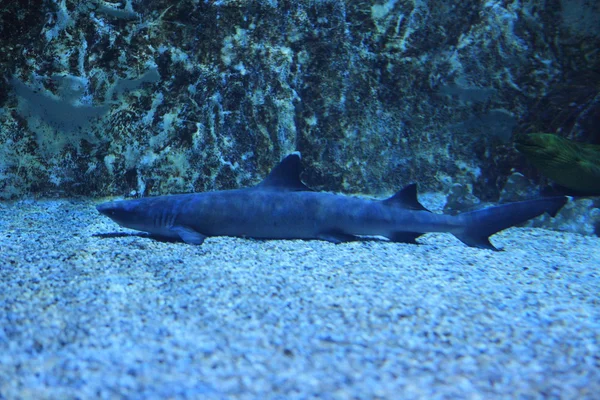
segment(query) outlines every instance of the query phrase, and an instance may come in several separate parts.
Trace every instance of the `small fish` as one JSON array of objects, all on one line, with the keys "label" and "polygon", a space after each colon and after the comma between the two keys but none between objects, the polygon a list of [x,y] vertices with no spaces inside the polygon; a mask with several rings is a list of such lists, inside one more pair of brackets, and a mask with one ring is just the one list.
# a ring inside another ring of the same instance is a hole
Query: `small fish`
[{"label": "small fish", "polygon": [[189,194],[152,197],[133,200],[107,202],[97,206],[97,210],[124,227],[149,233],[159,237],[181,240],[190,244],[200,245],[209,236],[230,236],[263,239],[317,239],[337,243],[359,240],[364,236],[383,236],[393,242],[416,243],[415,239],[427,232],[450,232],[468,246],[497,250],[489,241],[489,236],[547,212],[554,216],[567,200],[566,196],[552,197],[513,203],[460,214],[455,216],[432,213],[418,202],[416,184],[409,185],[388,199],[373,200],[350,196],[313,191],[300,181],[300,153],[291,153],[257,186],[241,189]]},{"label": "small fish", "polygon": [[524,154],[527,158],[541,173],[561,186],[581,193],[600,195],[600,146],[575,142],[553,134],[539,133],[517,135],[515,139],[515,146],[518,151]]}]

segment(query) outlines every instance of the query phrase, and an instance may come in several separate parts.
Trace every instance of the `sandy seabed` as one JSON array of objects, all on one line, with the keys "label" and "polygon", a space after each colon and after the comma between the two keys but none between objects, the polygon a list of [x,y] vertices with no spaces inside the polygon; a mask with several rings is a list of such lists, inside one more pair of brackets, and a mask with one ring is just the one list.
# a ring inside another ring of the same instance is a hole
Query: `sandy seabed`
[{"label": "sandy seabed", "polygon": [[94,210],[97,200],[0,202],[0,399],[148,398],[333,399],[461,399],[523,398],[600,399],[600,238],[539,229],[513,228],[492,237],[492,242],[505,250],[498,252],[468,248],[450,235],[431,234],[419,239],[420,246],[370,241],[336,245],[319,241],[260,241],[230,238],[210,238],[201,246],[159,242],[120,228]]}]

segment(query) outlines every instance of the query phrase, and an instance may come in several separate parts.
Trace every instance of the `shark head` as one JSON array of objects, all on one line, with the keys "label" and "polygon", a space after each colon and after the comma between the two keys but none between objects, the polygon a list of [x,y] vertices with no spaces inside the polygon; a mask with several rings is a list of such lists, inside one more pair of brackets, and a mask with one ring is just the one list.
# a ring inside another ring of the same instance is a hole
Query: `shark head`
[{"label": "shark head", "polygon": [[132,201],[112,201],[103,203],[96,206],[97,210],[102,214],[108,217],[121,226],[127,228],[134,229],[138,229],[139,222],[146,214],[146,208],[139,202],[134,200]]},{"label": "shark head", "polygon": [[125,228],[146,232],[163,238],[180,239],[187,243],[199,245],[203,242],[206,236],[196,231],[188,226],[179,225],[174,222],[178,213],[174,211],[177,207],[177,201],[172,200],[178,196],[159,196],[154,198],[146,198],[134,200],[118,201],[112,201],[100,204],[96,206],[97,210],[102,214],[108,217],[121,226]]}]

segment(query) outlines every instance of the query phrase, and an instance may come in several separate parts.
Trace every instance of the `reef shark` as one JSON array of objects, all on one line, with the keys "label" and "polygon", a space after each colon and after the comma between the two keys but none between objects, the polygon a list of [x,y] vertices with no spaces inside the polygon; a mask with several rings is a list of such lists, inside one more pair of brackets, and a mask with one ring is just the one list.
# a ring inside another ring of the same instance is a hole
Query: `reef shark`
[{"label": "reef shark", "polygon": [[416,184],[409,185],[391,197],[383,200],[375,200],[345,195],[313,191],[300,180],[300,152],[289,155],[278,164],[262,182],[255,186],[241,189],[152,197],[129,200],[107,202],[97,206],[97,210],[123,227],[146,232],[154,236],[170,239],[181,240],[188,244],[201,245],[208,236],[229,236],[262,239],[317,239],[337,243],[359,240],[363,237],[382,236],[393,242],[416,243],[415,239],[427,232],[449,232],[469,246],[493,250],[498,250],[489,242],[489,236],[547,212],[554,216],[567,200],[565,196],[543,198],[506,204],[456,215],[435,214],[429,211],[417,200]]}]

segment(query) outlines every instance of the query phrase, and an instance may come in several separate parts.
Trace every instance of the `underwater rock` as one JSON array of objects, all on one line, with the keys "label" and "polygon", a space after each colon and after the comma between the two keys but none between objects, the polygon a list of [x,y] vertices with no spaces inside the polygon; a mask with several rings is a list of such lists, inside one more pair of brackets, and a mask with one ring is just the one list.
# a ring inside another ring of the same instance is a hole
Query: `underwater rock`
[{"label": "underwater rock", "polygon": [[545,215],[526,223],[524,226],[550,229],[587,235],[595,235],[600,236],[600,199],[596,198],[580,198],[569,201],[554,218],[549,218]]},{"label": "underwater rock", "polygon": [[462,135],[476,135],[476,137],[486,137],[490,139],[497,139],[501,142],[505,143],[509,141],[514,129],[517,125],[517,121],[514,115],[508,111],[503,109],[494,109],[484,113],[471,116],[467,120],[449,127],[454,131]]},{"label": "underwater rock", "polygon": [[530,199],[539,196],[539,192],[533,182],[522,174],[514,171],[508,178],[503,188],[500,193],[500,203],[519,201]]},{"label": "underwater rock", "polygon": [[481,201],[472,193],[473,189],[471,184],[466,184],[455,183],[451,187],[446,199],[446,203],[443,210],[446,213],[454,215],[462,211],[472,210],[481,206]]},{"label": "underwater rock", "polygon": [[[79,86],[71,92],[67,93],[65,87],[74,85],[61,85],[61,93],[65,96],[61,98],[41,89],[33,89],[16,78],[12,78],[10,82],[19,98],[19,106],[17,110],[20,116],[27,120],[29,129],[36,133],[39,152],[44,156],[49,156],[60,152],[65,146],[70,145],[76,146],[79,151],[79,141],[86,140],[91,143],[97,143],[98,139],[87,130],[94,119],[100,118],[107,113],[110,108],[106,105],[98,105],[82,104],[76,101],[74,93],[82,94],[82,90]],[[70,82],[66,77],[62,82]]]},{"label": "underwater rock", "polygon": [[[283,155],[300,149],[310,167],[304,177],[313,187],[335,191],[390,192],[402,184],[417,180],[425,191],[443,191],[448,187],[437,177],[457,173],[456,164],[470,165],[483,172],[462,178],[484,202],[498,198],[500,183],[513,168],[504,143],[512,134],[514,124],[563,78],[598,66],[600,38],[574,23],[573,15],[585,15],[586,26],[593,27],[597,8],[592,2],[571,2],[564,9],[527,2],[518,7],[506,2],[425,2],[409,0],[364,2],[322,1],[198,1],[136,0],[75,2],[59,0],[27,3],[9,2],[0,12],[0,75],[31,83],[31,76],[50,77],[59,76],[87,78],[86,96],[89,106],[111,104],[110,110],[83,128],[82,135],[37,136],[17,109],[17,98],[9,87],[0,87],[2,124],[0,128],[0,172],[10,184],[0,188],[0,197],[16,197],[32,191],[39,195],[104,195],[130,193],[157,194],[234,187],[254,183]],[[61,98],[55,85],[79,82],[70,78],[44,88]],[[600,78],[592,76],[585,84],[598,89]],[[42,136],[63,145],[38,144]],[[146,81],[150,90],[131,90]],[[81,93],[74,89],[67,96],[77,97]]]}]

